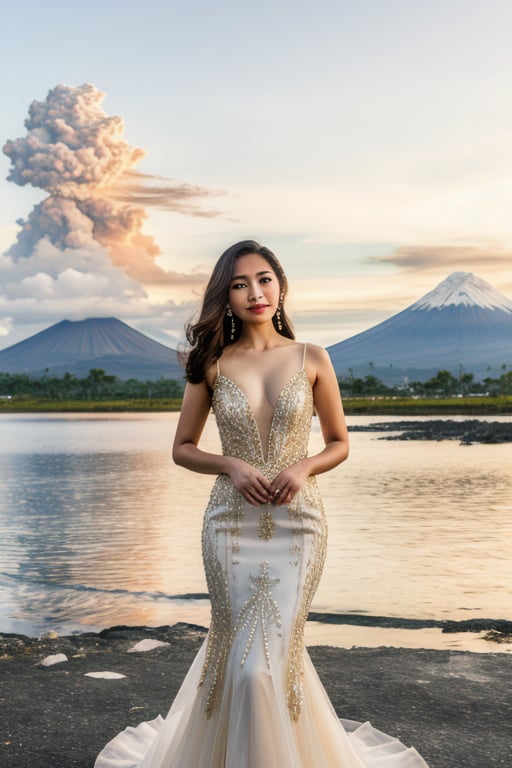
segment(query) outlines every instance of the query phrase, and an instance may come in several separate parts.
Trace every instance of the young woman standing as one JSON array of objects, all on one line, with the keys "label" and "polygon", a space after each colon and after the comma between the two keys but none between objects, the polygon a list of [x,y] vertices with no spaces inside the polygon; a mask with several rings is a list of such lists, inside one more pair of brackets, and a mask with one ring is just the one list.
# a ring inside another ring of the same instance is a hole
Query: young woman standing
[{"label": "young woman standing", "polygon": [[[96,762],[96,768],[378,768],[427,768],[417,751],[365,724],[339,720],[312,665],[303,643],[304,626],[321,574],[326,553],[327,527],[315,476],[340,464],[348,456],[348,438],[337,380],[326,351],[316,346],[296,342],[284,306],[288,281],[274,253],[254,241],[244,241],[229,248],[217,262],[207,287],[199,320],[187,329],[191,349],[187,362],[187,384],[173,450],[174,461],[192,471],[217,475],[205,515],[202,540],[204,565],[211,603],[211,629],[166,717],[122,732],[107,745]],[[210,408],[214,412],[221,438],[222,455],[206,452],[198,445]],[[318,414],[325,446],[318,454],[307,456],[312,415]]]}]

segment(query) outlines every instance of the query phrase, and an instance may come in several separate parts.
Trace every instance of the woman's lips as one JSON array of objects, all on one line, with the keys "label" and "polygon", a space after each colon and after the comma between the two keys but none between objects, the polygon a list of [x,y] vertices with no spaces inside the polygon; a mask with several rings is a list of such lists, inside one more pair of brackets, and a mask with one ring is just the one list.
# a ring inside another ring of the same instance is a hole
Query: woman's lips
[{"label": "woman's lips", "polygon": [[270,305],[254,305],[248,308],[248,310],[256,314],[260,314]]}]

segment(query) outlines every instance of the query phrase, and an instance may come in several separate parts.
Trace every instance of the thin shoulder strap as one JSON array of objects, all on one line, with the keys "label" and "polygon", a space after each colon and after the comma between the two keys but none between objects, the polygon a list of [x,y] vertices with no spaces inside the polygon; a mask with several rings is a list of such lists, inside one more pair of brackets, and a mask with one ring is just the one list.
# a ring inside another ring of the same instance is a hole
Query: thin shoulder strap
[{"label": "thin shoulder strap", "polygon": [[302,365],[302,369],[305,369],[306,353],[307,348],[307,344],[305,342],[304,346],[303,357]]},{"label": "thin shoulder strap", "polygon": [[216,361],[217,372],[217,376],[221,375],[220,374],[220,362],[218,357]]}]

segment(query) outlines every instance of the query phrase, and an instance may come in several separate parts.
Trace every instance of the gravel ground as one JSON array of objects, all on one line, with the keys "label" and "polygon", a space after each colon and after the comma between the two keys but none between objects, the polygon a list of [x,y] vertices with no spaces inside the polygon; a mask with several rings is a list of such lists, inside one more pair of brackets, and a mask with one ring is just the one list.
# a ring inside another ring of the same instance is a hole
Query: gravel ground
[{"label": "gravel ground", "polygon": [[[0,638],[0,766],[4,768],[91,768],[101,747],[120,729],[165,713],[205,635],[205,629],[182,624],[158,628],[113,628],[102,632],[36,640],[7,634]],[[462,652],[384,648],[373,649],[361,648],[345,649],[315,646],[308,650],[338,714],[349,719],[370,720],[375,726],[416,747],[432,768],[512,768],[512,656],[501,654],[475,654]],[[135,642],[148,637],[166,641],[171,644],[145,653],[126,653]],[[127,677],[114,680],[87,678],[84,673],[105,670],[122,673]],[[65,652],[69,661],[49,667],[39,665],[44,656]]]}]

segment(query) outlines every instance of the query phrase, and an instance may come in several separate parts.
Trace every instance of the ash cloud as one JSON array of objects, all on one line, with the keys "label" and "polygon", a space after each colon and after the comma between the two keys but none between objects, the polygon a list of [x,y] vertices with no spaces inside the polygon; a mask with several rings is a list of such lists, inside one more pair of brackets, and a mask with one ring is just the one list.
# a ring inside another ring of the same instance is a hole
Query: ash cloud
[{"label": "ash cloud", "polygon": [[185,182],[175,182],[157,175],[143,174],[136,171],[127,171],[116,184],[110,193],[113,199],[122,202],[128,201],[145,207],[149,206],[202,218],[212,218],[220,216],[218,210],[209,208],[199,208],[194,200],[199,197],[217,197],[225,194],[224,190],[210,190]]},{"label": "ash cloud", "polygon": [[[74,87],[61,84],[49,91],[45,101],[32,101],[25,124],[27,135],[6,142],[2,150],[12,162],[8,179],[21,186],[30,185],[48,192],[48,196],[35,206],[26,218],[17,221],[21,228],[13,245],[0,259],[0,310],[10,319],[0,322],[0,335],[9,333],[13,316],[22,317],[39,306],[39,316],[74,315],[86,316],[96,309],[96,314],[121,313],[127,309],[136,315],[150,304],[143,285],[156,284],[202,286],[206,276],[201,274],[187,275],[163,269],[156,261],[162,252],[153,237],[143,231],[147,207],[155,207],[190,216],[213,217],[221,214],[209,205],[204,207],[201,201],[225,194],[220,190],[210,190],[194,185],[136,172],[135,167],[145,154],[144,150],[129,144],[124,138],[124,122],[120,117],[107,115],[101,106],[104,96],[92,83]],[[73,298],[75,311],[69,309]]]},{"label": "ash cloud", "polygon": [[59,85],[50,90],[44,102],[33,101],[29,108],[29,116],[24,123],[29,135],[6,143],[3,149],[14,165],[7,178],[22,186],[28,184],[47,190],[50,194],[77,199],[87,198],[97,189],[112,183],[144,156],[144,151],[131,146],[123,140],[124,123],[120,117],[107,117],[100,105],[104,96],[91,83],[77,87]]},{"label": "ash cloud", "polygon": [[171,183],[167,180],[134,171],[134,167],[145,154],[144,150],[132,146],[123,139],[124,123],[119,116],[107,116],[101,106],[104,96],[93,84],[86,84],[78,87],[59,85],[50,90],[45,101],[32,101],[25,125],[28,135],[5,143],[3,150],[13,163],[8,178],[20,186],[29,184],[47,191],[51,195],[35,207],[27,219],[17,221],[22,226],[16,242],[7,253],[14,261],[31,256],[38,242],[45,238],[57,248],[87,248],[99,244],[106,249],[116,267],[122,268],[128,276],[140,282],[173,282],[175,275],[161,268],[155,261],[162,252],[153,238],[142,231],[148,205],[192,216],[219,216],[219,211],[201,208],[197,199],[223,194],[218,190],[209,190],[186,183]]}]

